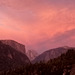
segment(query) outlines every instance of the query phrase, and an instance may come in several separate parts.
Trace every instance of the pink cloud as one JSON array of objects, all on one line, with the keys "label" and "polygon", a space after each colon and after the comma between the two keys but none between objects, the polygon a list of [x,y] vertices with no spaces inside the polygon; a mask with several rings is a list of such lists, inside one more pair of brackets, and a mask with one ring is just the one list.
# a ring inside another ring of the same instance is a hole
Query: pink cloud
[{"label": "pink cloud", "polygon": [[[71,30],[75,28],[75,9],[71,7],[75,7],[73,6],[73,2],[69,3],[69,5],[67,4],[67,7],[65,3],[67,3],[67,2],[61,0],[60,2],[59,0],[56,2],[55,0],[51,1],[41,0],[42,1],[36,0],[20,0],[22,1],[18,0],[0,0],[0,7],[1,5],[0,10],[0,38],[9,39],[7,38],[12,39],[13,39],[18,41],[24,44],[26,44],[27,48],[28,49],[32,48],[37,50],[41,50],[50,48],[60,45],[60,43],[62,43],[61,45],[64,45],[66,41],[65,42],[58,42],[56,37],[55,34],[58,34],[60,31],[60,35],[62,35],[64,35],[61,33],[67,34],[66,31],[70,31]],[[64,37],[62,36],[62,38],[64,41],[66,37]],[[61,37],[59,35],[59,37],[57,36],[59,38],[58,41]],[[71,40],[70,41],[70,42],[74,40],[75,39]],[[71,32],[68,32],[68,33],[69,34]],[[63,3],[63,4],[60,3],[64,2]],[[66,43],[67,45],[69,44],[67,43]],[[53,44],[50,44],[51,43]]]}]

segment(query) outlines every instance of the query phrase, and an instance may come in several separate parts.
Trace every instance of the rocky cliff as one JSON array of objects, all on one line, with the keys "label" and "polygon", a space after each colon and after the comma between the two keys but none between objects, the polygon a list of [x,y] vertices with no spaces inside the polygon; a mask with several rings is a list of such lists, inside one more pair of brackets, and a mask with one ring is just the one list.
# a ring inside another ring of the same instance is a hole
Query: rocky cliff
[{"label": "rocky cliff", "polygon": [[[16,68],[16,67],[22,66],[22,65],[24,66],[31,62],[30,61],[27,56],[23,53],[21,51],[16,50],[18,48],[19,48],[18,45],[16,43],[17,47],[14,45],[15,43],[13,43],[11,42],[12,44],[11,45],[13,45],[13,47],[7,44],[7,45],[5,43],[3,43],[3,41],[2,42],[0,41],[0,71],[2,71],[3,70],[4,71],[4,70],[7,70],[12,68]],[[14,48],[14,46],[16,47]],[[24,46],[23,46],[24,47]],[[16,49],[15,48],[16,48]],[[21,49],[21,48],[20,49]]]},{"label": "rocky cliff", "polygon": [[27,54],[27,55],[31,61],[35,59],[38,55],[38,53],[34,50],[28,50],[26,54]]},{"label": "rocky cliff", "polygon": [[26,53],[25,49],[25,46],[13,40],[0,40],[2,43],[8,45],[17,50],[25,54]]},{"label": "rocky cliff", "polygon": [[33,63],[42,61],[46,61],[45,62],[51,59],[52,59],[56,58],[62,54],[67,52],[70,47],[64,46],[66,47],[61,47],[53,49],[51,49],[47,51],[44,52],[38,56],[32,61]]}]

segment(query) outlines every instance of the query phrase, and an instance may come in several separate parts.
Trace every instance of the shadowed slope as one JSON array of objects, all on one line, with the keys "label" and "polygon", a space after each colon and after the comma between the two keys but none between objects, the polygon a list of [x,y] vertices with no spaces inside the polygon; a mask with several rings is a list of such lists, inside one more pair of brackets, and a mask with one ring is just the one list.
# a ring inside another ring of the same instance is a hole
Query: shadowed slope
[{"label": "shadowed slope", "polygon": [[0,43],[0,70],[7,70],[8,69],[17,67],[21,65],[26,65],[27,63],[31,63],[30,62],[27,56],[24,54],[20,52],[8,45],[4,44],[1,42]]}]

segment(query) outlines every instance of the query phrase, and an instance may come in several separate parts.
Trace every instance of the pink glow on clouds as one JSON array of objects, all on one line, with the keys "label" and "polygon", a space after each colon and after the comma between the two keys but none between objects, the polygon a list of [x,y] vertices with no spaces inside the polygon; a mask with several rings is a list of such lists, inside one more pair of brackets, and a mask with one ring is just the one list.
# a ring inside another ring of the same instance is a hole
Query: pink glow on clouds
[{"label": "pink glow on clouds", "polygon": [[[48,1],[50,0],[21,0],[22,1],[18,0],[0,0],[0,39],[12,39],[22,43],[25,44],[27,49],[33,49],[37,50],[41,52],[48,49],[60,46],[68,45],[69,46],[75,46],[75,35],[71,33],[73,32],[74,34],[75,30],[75,7],[74,5],[75,1],[67,0],[69,1],[61,0],[57,0],[57,3],[55,0],[51,1],[53,0]],[[68,36],[68,37],[66,36],[67,34]]]}]

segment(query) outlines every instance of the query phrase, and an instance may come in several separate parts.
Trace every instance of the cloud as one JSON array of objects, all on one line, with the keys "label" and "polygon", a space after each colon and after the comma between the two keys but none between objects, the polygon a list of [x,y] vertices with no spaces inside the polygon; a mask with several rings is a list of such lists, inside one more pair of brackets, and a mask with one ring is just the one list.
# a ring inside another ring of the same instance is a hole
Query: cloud
[{"label": "cloud", "polygon": [[[28,49],[31,48],[39,50],[47,49],[51,47],[51,48],[56,46],[60,45],[60,40],[65,40],[68,35],[70,37],[68,34],[66,37],[66,33],[67,34],[71,32],[67,32],[65,31],[69,31],[75,28],[75,1],[73,0],[0,0],[0,30],[0,34],[1,38],[5,38],[5,39],[7,38],[14,39],[21,42],[21,43],[26,44],[26,45]],[[66,43],[62,41],[61,42],[62,43],[61,45],[63,45]],[[59,34],[60,31],[60,35],[55,36],[55,34]],[[3,34],[1,34],[2,33],[3,31]],[[70,42],[72,41],[71,39]],[[67,42],[66,44],[68,44]]]},{"label": "cloud", "polygon": [[41,51],[46,50],[53,48],[54,48],[62,46],[71,46],[69,47],[73,46],[74,48],[75,44],[75,36],[74,32],[75,34],[75,29],[73,29],[71,30],[66,31],[63,33],[58,33],[51,38],[46,40],[43,40],[43,41],[39,43],[38,41],[38,44],[36,46],[40,47]]}]

